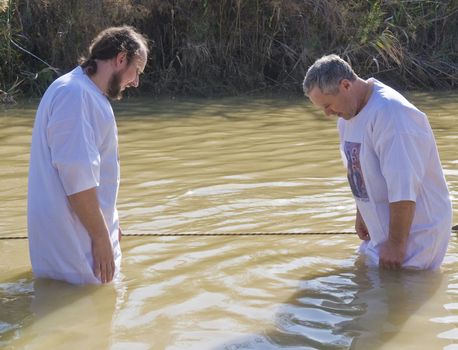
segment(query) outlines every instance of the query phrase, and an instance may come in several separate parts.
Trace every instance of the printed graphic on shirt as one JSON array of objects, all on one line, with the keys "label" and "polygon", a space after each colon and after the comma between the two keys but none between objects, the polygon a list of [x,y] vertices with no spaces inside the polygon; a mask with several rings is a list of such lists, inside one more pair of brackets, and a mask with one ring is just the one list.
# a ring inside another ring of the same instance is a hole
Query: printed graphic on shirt
[{"label": "printed graphic on shirt", "polygon": [[364,179],[360,162],[360,154],[361,144],[359,143],[345,141],[344,147],[344,151],[348,162],[348,168],[347,175],[348,179],[353,195],[358,199],[364,201],[369,201],[369,199]]}]

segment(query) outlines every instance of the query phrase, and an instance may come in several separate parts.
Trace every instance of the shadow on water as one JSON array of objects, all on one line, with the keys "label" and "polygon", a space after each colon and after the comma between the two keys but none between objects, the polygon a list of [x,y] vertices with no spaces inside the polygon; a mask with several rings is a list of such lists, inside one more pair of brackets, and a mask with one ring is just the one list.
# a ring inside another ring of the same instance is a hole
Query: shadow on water
[{"label": "shadow on water", "polygon": [[[117,301],[117,292],[113,284],[105,286],[77,286],[58,281],[43,279],[33,279],[30,273],[23,273],[10,278],[0,284],[0,348],[20,349],[26,346],[30,349],[57,349],[65,343],[70,344],[72,349],[96,348],[101,349],[109,348],[111,340],[111,324]],[[84,332],[80,330],[84,323]]]},{"label": "shadow on water", "polygon": [[[368,268],[360,261],[356,261],[355,266],[334,271],[330,273],[312,275],[301,281],[299,290],[283,303],[275,317],[275,328],[223,345],[217,348],[221,350],[250,349],[268,350],[281,349],[317,349],[321,350],[334,349],[351,349],[355,350],[380,349],[403,329],[404,324],[437,292],[443,281],[443,275],[438,272],[412,271],[391,271]],[[418,330],[414,329],[411,336],[418,336]]]}]

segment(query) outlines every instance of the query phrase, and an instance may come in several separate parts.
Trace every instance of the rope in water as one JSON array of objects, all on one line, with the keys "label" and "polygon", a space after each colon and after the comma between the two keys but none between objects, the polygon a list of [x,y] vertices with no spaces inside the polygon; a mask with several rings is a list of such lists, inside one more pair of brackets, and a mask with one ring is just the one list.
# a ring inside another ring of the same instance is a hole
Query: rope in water
[{"label": "rope in water", "polygon": [[[123,237],[165,237],[183,237],[187,236],[194,237],[198,236],[199,237],[210,236],[214,237],[219,236],[294,236],[317,235],[346,235],[350,234],[355,235],[355,232],[275,232],[271,233],[263,232],[247,232],[243,233],[168,233],[149,233],[127,234],[123,234]],[[4,237],[0,236],[0,240],[15,240],[28,239],[28,236],[8,236]],[[452,231],[458,231],[458,225],[452,227]]]},{"label": "rope in water", "polygon": [[[298,235],[333,235],[352,234],[356,234],[353,232],[276,232],[272,233],[260,232],[254,232],[250,233],[248,232],[246,233],[169,233],[171,234],[163,233],[149,233],[127,234],[123,234],[122,237],[141,237],[145,236],[158,237],[175,237],[194,236],[192,237],[201,236],[241,236],[279,236],[292,235],[290,236]],[[0,235],[0,240],[13,240],[28,239],[28,236],[13,236],[1,237]]]},{"label": "rope in water", "polygon": [[149,233],[141,234],[127,234],[122,236],[126,236],[271,236],[294,235],[327,235],[348,234],[354,234],[354,232],[295,232],[297,233],[291,232],[292,233],[286,232],[276,232],[272,233],[260,232],[254,232],[250,233],[245,233],[182,233],[160,234]]}]

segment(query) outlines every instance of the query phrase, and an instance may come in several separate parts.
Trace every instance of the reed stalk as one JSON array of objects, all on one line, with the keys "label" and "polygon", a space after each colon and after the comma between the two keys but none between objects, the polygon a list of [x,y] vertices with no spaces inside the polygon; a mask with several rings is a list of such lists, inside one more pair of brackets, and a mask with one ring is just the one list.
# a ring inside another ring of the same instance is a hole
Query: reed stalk
[{"label": "reed stalk", "polygon": [[458,81],[458,42],[455,37],[458,30],[458,2],[454,0],[411,1],[391,0],[203,0],[54,0],[0,0],[0,90],[7,91],[14,85],[16,94],[41,95],[51,81],[61,73],[72,69],[96,33],[107,26],[126,24],[135,26],[152,40],[152,51],[141,89],[146,95],[199,95],[204,96],[272,91],[300,92],[302,80],[308,66],[317,58],[327,53],[337,53],[349,61],[361,76],[375,76],[398,88],[409,89],[455,89]]}]

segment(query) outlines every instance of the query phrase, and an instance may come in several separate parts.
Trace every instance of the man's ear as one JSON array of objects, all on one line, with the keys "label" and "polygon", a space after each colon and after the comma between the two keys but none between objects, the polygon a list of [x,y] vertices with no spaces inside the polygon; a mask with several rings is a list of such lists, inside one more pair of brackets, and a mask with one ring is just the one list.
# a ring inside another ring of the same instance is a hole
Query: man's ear
[{"label": "man's ear", "polygon": [[352,82],[347,79],[342,79],[339,85],[341,86],[339,87],[346,91],[347,91],[351,88]]},{"label": "man's ear", "polygon": [[125,52],[119,52],[116,57],[116,67],[121,67],[121,66],[126,64],[127,62],[127,53]]}]

